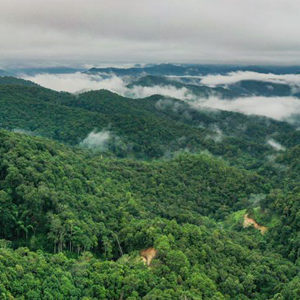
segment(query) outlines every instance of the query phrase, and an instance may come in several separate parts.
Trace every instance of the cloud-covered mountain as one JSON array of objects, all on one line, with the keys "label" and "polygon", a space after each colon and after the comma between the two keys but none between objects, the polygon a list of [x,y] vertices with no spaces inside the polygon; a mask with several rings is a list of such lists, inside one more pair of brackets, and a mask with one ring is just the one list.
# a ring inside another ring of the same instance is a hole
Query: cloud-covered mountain
[{"label": "cloud-covered mountain", "polygon": [[[298,67],[270,67],[253,66],[249,67],[231,66],[196,65],[184,65],[163,64],[117,68],[113,67],[109,68],[95,68],[80,72],[66,73],[68,72],[54,73],[34,72],[21,77],[34,82],[42,86],[59,91],[65,91],[77,94],[91,90],[106,89],[128,98],[144,98],[153,95],[160,95],[185,101],[194,107],[204,107],[240,112],[246,114],[255,114],[291,122],[298,127],[300,123],[299,110],[300,96],[300,75]],[[265,73],[270,71],[274,73]]]}]

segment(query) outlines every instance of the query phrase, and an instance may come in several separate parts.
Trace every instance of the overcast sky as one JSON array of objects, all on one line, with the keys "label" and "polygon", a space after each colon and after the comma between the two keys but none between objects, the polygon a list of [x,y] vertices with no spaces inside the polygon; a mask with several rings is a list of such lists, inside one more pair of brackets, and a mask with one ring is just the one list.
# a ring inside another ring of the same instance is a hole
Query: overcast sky
[{"label": "overcast sky", "polygon": [[17,64],[28,65],[93,65],[144,62],[235,63],[284,64],[300,64],[300,0],[0,0],[0,67]]}]

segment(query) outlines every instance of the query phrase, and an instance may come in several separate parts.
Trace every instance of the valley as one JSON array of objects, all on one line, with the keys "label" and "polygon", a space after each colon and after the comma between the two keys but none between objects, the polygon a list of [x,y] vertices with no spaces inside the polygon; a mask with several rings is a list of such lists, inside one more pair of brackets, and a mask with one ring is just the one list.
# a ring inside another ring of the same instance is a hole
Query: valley
[{"label": "valley", "polygon": [[[288,86],[266,82],[242,81],[226,87],[210,87],[184,81],[170,81],[165,75],[182,75],[182,69],[164,65],[149,69],[151,74],[134,79],[128,87],[164,85],[193,90],[193,99],[178,99],[170,96],[153,94],[143,98],[125,96],[103,89],[74,93],[56,91],[17,77],[0,76],[0,291],[1,299],[272,299],[296,299],[299,292],[299,197],[300,135],[297,112],[289,119],[285,120],[227,110],[209,109],[195,105],[196,98],[209,99],[217,93],[223,103],[258,95],[271,99],[275,97],[294,97],[295,101],[300,101]],[[117,74],[142,71],[134,69],[123,71],[110,69]],[[91,69],[86,72],[92,73],[105,71]]]}]

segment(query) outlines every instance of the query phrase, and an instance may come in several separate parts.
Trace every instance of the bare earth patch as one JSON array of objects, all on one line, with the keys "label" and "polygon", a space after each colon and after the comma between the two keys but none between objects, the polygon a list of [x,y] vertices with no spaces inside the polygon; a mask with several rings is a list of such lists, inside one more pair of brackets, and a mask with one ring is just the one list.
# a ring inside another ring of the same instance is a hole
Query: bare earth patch
[{"label": "bare earth patch", "polygon": [[140,253],[141,257],[144,262],[148,267],[151,263],[151,262],[153,259],[157,254],[157,250],[154,248],[152,247],[141,251]]},{"label": "bare earth patch", "polygon": [[245,228],[251,226],[255,226],[253,227],[257,229],[260,230],[261,234],[264,234],[268,229],[267,227],[259,225],[256,221],[248,216],[248,214],[245,214],[244,216],[244,220],[243,227]]}]

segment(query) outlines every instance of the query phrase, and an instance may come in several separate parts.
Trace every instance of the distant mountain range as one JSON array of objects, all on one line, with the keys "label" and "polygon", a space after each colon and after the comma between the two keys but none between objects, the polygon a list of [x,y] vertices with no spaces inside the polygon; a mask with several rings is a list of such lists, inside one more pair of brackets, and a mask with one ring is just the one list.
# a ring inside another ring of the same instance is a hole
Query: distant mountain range
[{"label": "distant mountain range", "polygon": [[[28,131],[35,135],[40,135],[73,145],[77,145],[87,137],[90,132],[105,130],[113,132],[115,136],[111,140],[108,149],[117,156],[130,156],[149,159],[161,157],[168,152],[172,153],[185,148],[192,152],[206,149],[215,154],[223,156],[233,162],[238,163],[238,153],[249,156],[249,163],[253,159],[261,159],[267,151],[271,154],[275,150],[265,143],[269,138],[274,138],[286,147],[300,143],[300,133],[293,125],[258,116],[249,116],[234,112],[204,109],[197,109],[183,101],[157,95],[141,99],[134,99],[121,96],[106,90],[92,91],[74,95],[63,92],[57,92],[37,85],[31,82],[11,77],[1,77],[0,82],[0,127],[11,130],[20,129]],[[218,143],[221,138],[222,143]]]},{"label": "distant mountain range", "polygon": [[192,76],[201,76],[209,74],[225,74],[230,72],[243,71],[248,71],[261,73],[286,74],[300,74],[300,66],[263,66],[247,65],[249,66],[241,65],[224,65],[202,64],[176,64],[166,63],[164,64],[151,64],[141,65],[137,64],[132,67],[95,67],[88,69],[78,67],[66,67],[62,66],[54,67],[32,67],[28,68],[24,67],[17,67],[4,69],[0,70],[0,76],[14,75],[23,74],[32,75],[44,73],[57,74],[65,74],[77,72],[82,72],[90,74],[99,74],[103,73],[110,74],[114,74],[118,76],[130,76],[153,75],[162,75],[166,76],[168,75],[183,76],[187,75]]},{"label": "distant mountain range", "polygon": [[286,83],[277,83],[264,81],[254,80],[242,80],[235,83],[225,85],[221,85],[214,87],[210,87],[200,83],[201,81],[197,84],[175,79],[169,77],[152,75],[147,75],[139,78],[135,80],[128,85],[129,89],[135,86],[151,87],[156,86],[172,86],[178,88],[186,88],[195,95],[200,97],[204,97],[206,98],[210,96],[215,95],[224,99],[230,99],[239,97],[260,96],[278,96],[276,97],[291,96],[300,97],[300,89],[295,91],[292,86]]},{"label": "distant mountain range", "polygon": [[144,74],[153,75],[176,75],[178,76],[189,75],[198,76],[196,75],[219,74],[225,74],[229,72],[244,71],[249,71],[262,73],[285,74],[300,74],[300,66],[250,66],[228,65],[210,65],[202,64],[204,65],[176,64],[160,64],[156,65],[147,65],[142,67],[120,68],[114,67],[92,68],[86,72],[90,74],[105,73],[112,73],[119,76],[131,75],[140,75]]}]

